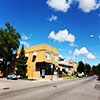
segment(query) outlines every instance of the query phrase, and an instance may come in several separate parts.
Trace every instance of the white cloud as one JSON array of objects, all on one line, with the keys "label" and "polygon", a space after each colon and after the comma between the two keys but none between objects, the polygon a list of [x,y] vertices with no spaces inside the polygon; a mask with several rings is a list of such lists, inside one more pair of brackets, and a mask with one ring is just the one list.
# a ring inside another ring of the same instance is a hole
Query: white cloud
[{"label": "white cloud", "polygon": [[49,17],[49,21],[56,21],[58,17],[53,15],[52,15],[50,19]]},{"label": "white cloud", "polygon": [[93,54],[89,53],[88,52],[87,58],[90,59],[95,59],[96,58]]},{"label": "white cloud", "polygon": [[72,54],[72,50],[69,50],[68,53],[71,54]]},{"label": "white cloud", "polygon": [[72,47],[77,47],[79,46],[73,43],[68,44]]},{"label": "white cloud", "polygon": [[80,49],[80,54],[87,55],[88,53],[88,49],[87,51],[86,47],[84,47]]},{"label": "white cloud", "polygon": [[72,0],[67,0],[69,1],[63,0],[47,0],[47,2],[46,2],[48,5],[49,6],[57,11],[67,12],[70,7],[70,6],[72,2]]},{"label": "white cloud", "polygon": [[22,44],[26,46],[27,47],[29,47],[29,44],[27,42],[21,41],[20,44]]},{"label": "white cloud", "polygon": [[95,10],[99,8],[100,6],[100,2],[97,2],[97,0],[77,0],[79,3],[79,8],[85,12],[88,13],[93,10]]},{"label": "white cloud", "polygon": [[53,30],[49,35],[48,38],[51,38],[56,40],[60,42],[64,42],[65,41],[74,43],[72,42],[75,42],[75,36],[70,33],[69,33],[67,29],[63,30],[62,30],[55,34]]},{"label": "white cloud", "polygon": [[80,55],[80,51],[77,49],[75,49],[74,54],[74,56],[79,56]]},{"label": "white cloud", "polygon": [[22,39],[26,40],[30,39],[24,34],[22,37]]},{"label": "white cloud", "polygon": [[74,56],[84,55],[89,59],[95,59],[96,57],[87,50],[86,47],[81,48],[80,50],[76,49],[74,52]]}]

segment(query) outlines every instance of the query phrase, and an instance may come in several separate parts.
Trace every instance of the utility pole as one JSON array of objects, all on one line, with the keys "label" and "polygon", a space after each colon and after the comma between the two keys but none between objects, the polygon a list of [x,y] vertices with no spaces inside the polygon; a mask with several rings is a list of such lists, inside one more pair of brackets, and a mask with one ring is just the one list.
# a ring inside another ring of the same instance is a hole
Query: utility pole
[{"label": "utility pole", "polygon": [[50,42],[52,42],[51,53],[51,82],[53,79],[53,40]]}]

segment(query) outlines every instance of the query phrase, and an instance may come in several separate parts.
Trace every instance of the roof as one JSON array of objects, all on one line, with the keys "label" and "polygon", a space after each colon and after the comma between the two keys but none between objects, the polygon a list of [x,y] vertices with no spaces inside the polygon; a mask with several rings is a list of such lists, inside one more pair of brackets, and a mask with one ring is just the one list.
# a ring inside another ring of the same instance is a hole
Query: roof
[{"label": "roof", "polygon": [[[44,44],[40,44],[38,45],[32,46],[25,48],[24,47],[25,53],[37,51],[45,50],[51,52],[52,52],[52,46],[51,46],[47,44],[46,44],[42,43]],[[57,49],[53,47],[53,52],[57,54],[59,53],[58,49]],[[18,51],[18,55],[20,50],[16,50]]]}]

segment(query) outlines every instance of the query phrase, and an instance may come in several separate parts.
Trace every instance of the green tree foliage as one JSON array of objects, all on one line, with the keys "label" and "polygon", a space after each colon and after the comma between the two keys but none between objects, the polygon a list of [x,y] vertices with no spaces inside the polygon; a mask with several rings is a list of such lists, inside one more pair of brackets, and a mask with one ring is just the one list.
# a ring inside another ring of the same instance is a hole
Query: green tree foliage
[{"label": "green tree foliage", "polygon": [[92,72],[93,74],[97,74],[97,66],[93,66],[92,68]]},{"label": "green tree foliage", "polygon": [[0,58],[3,59],[3,63],[1,63],[5,66],[3,67],[7,66],[7,62],[10,61],[12,61],[13,57],[13,53],[16,49],[17,51],[17,47],[18,48],[20,43],[19,40],[21,38],[19,32],[16,32],[16,29],[13,28],[13,26],[11,26],[9,22],[5,24],[6,28],[5,29],[1,28],[0,29]]},{"label": "green tree foliage", "polygon": [[18,75],[20,75],[25,76],[26,72],[26,69],[27,65],[26,64],[27,60],[25,56],[24,45],[22,45],[22,47],[21,51],[19,55],[19,58],[17,58],[16,63],[17,71],[16,71]]},{"label": "green tree foliage", "polygon": [[97,73],[100,74],[100,64],[98,64],[97,69]]},{"label": "green tree foliage", "polygon": [[88,64],[86,64],[84,65],[85,69],[85,74],[90,74],[91,72],[91,66]]},{"label": "green tree foliage", "polygon": [[100,64],[96,65],[98,66],[93,66],[92,69],[92,73],[95,74],[100,74]]},{"label": "green tree foliage", "polygon": [[78,72],[80,73],[85,72],[84,63],[81,61],[80,61],[78,66],[77,71]]}]

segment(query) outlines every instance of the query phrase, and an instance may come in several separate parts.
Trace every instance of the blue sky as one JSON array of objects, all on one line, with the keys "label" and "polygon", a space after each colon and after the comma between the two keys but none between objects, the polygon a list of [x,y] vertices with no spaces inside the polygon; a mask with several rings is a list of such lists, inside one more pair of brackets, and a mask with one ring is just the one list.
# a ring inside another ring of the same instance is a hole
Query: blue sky
[{"label": "blue sky", "polygon": [[[53,44],[55,48],[59,49],[59,54],[64,57],[62,58],[71,59],[75,61],[84,61],[84,63],[88,63],[91,65],[97,65],[100,61],[100,36],[99,38],[100,30],[100,0],[50,0],[0,0],[0,27],[6,28],[5,27],[5,23],[8,22],[21,34],[22,38],[20,41],[20,43],[25,45],[25,47],[39,44],[44,43],[51,45],[51,39],[55,40]],[[91,34],[95,34],[93,38],[89,38]],[[20,47],[21,49],[21,44]]]}]

